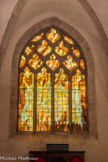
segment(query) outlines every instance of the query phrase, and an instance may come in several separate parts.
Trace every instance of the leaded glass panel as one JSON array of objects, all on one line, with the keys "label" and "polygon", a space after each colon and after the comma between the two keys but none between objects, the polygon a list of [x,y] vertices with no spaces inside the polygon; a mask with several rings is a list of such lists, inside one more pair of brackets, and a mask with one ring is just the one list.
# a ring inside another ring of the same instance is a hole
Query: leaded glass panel
[{"label": "leaded glass panel", "polygon": [[55,122],[55,131],[68,131],[69,129],[69,98],[68,94],[69,84],[68,76],[65,72],[64,74],[64,71],[62,67],[59,72],[55,74],[54,90],[54,106]]},{"label": "leaded glass panel", "polygon": [[81,71],[79,69],[76,71],[76,75],[73,75],[72,78],[72,126],[73,126],[72,128],[74,132],[77,131],[85,131],[86,129],[86,90],[85,75],[81,74]]},{"label": "leaded glass panel", "polygon": [[18,127],[18,131],[33,131],[33,107],[34,99],[33,101],[34,87],[34,74],[31,72],[30,71],[28,67],[26,67],[24,71],[25,72],[20,73],[19,80],[19,110]]},{"label": "leaded glass panel", "polygon": [[37,75],[37,131],[51,131],[51,74],[47,72],[47,70],[44,66],[41,71]]}]

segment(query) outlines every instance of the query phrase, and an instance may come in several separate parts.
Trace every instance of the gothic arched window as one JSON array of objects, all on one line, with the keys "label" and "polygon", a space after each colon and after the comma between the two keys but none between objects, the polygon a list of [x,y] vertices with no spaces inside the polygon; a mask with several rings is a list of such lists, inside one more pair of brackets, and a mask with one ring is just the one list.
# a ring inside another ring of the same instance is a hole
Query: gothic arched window
[{"label": "gothic arched window", "polygon": [[87,72],[85,60],[81,49],[77,42],[69,35],[64,31],[54,26],[53,26],[41,31],[29,40],[27,44],[22,51],[19,64],[19,91],[18,114],[18,132],[26,131],[41,132],[43,131],[48,132],[68,131],[73,132],[85,132],[87,129],[87,122],[86,118],[87,106]]}]

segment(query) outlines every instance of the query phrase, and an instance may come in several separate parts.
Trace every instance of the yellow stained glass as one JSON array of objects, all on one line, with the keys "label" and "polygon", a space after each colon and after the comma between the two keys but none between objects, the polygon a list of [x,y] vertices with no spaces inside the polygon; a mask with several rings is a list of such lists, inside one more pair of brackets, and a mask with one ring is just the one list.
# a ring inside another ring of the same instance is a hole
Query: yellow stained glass
[{"label": "yellow stained glass", "polygon": [[36,46],[32,45],[31,46],[27,46],[25,50],[26,55],[28,55],[32,52],[34,47]]},{"label": "yellow stained glass", "polygon": [[73,54],[78,57],[80,57],[80,53],[78,49],[75,49],[73,46],[72,48]]},{"label": "yellow stained glass", "polygon": [[32,68],[36,69],[40,67],[42,65],[42,61],[40,60],[38,55],[37,54],[33,54],[33,59],[31,59],[29,60],[29,64],[30,64]]},{"label": "yellow stained glass", "polygon": [[82,60],[81,58],[80,63],[81,68],[85,70],[85,64],[83,58]]},{"label": "yellow stained glass", "polygon": [[60,37],[61,36],[57,33],[56,29],[53,29],[53,27],[50,31],[50,33],[47,33],[46,38],[47,36],[47,40],[48,39],[53,43],[55,43]]},{"label": "yellow stained glass", "polygon": [[65,73],[64,72],[64,71],[61,67],[60,72],[55,74],[54,89],[54,109],[55,119],[54,117],[55,121],[55,131],[69,131],[69,110],[68,95],[69,83],[68,79],[68,75]]},{"label": "yellow stained glass", "polygon": [[74,61],[72,56],[70,55],[68,55],[67,57],[67,61],[66,59],[63,63],[67,69],[68,68],[70,70],[72,70],[78,66],[78,64]]},{"label": "yellow stained glass", "polygon": [[31,41],[31,42],[35,42],[41,39],[44,34],[45,33],[41,33],[41,34],[34,37]]},{"label": "yellow stained glass", "polygon": [[47,72],[47,70],[44,66],[41,71],[37,75],[37,131],[51,131],[51,74]]},{"label": "yellow stained glass", "polygon": [[38,52],[42,54],[44,56],[45,56],[51,52],[51,47],[49,46],[48,45],[47,41],[43,40],[40,47],[39,45],[37,49],[38,51]]},{"label": "yellow stained glass", "polygon": [[46,61],[47,66],[48,66],[52,69],[54,70],[55,69],[59,66],[60,63],[59,60],[56,60],[56,57],[53,53],[50,57],[50,58],[51,59]]},{"label": "yellow stained glass", "polygon": [[76,43],[72,40],[72,39],[67,36],[63,34],[64,39],[69,43],[73,45]]},{"label": "yellow stained glass", "polygon": [[72,76],[72,129],[74,132],[77,131],[85,131],[86,129],[86,90],[85,79],[85,75],[81,74],[81,71],[78,69],[77,68],[76,75]]},{"label": "yellow stained glass", "polygon": [[65,56],[67,54],[68,50],[67,46],[66,48],[65,45],[62,40],[60,43],[59,41],[59,46],[55,47],[55,51],[58,55],[63,56]]},{"label": "yellow stained glass", "polygon": [[20,64],[20,68],[21,68],[25,65],[26,59],[23,54],[21,57]]},{"label": "yellow stained glass", "polygon": [[24,72],[22,72],[20,73],[19,82],[19,110],[18,127],[18,131],[33,131],[33,106],[34,100],[33,102],[34,88],[34,74],[29,71],[28,67],[26,67]]}]

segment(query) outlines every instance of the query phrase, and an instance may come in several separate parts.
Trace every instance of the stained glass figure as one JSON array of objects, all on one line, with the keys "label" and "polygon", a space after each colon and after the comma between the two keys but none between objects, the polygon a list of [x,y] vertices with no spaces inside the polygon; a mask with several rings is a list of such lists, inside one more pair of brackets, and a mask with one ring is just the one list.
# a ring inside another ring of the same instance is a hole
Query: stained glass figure
[{"label": "stained glass figure", "polygon": [[29,60],[29,64],[30,64],[32,68],[36,69],[40,67],[42,64],[41,58],[40,60],[39,57],[37,54],[34,54],[33,57],[34,58]]},{"label": "stained glass figure", "polygon": [[31,41],[31,42],[35,42],[41,39],[44,34],[45,33],[41,33],[41,34],[34,37]]},{"label": "stained glass figure", "polygon": [[31,46],[27,46],[25,50],[26,55],[28,55],[32,52],[34,47],[36,46],[32,45]]},{"label": "stained glass figure", "polygon": [[80,53],[78,49],[75,49],[73,46],[72,48],[73,54],[78,57],[80,57]]},{"label": "stained glass figure", "polygon": [[61,56],[65,56],[67,54],[68,50],[67,46],[66,48],[65,45],[62,40],[59,44],[59,46],[55,47],[55,51],[57,54]]},{"label": "stained glass figure", "polygon": [[21,68],[25,65],[26,59],[23,54],[21,57],[20,64],[20,68]]},{"label": "stained glass figure", "polygon": [[83,58],[82,60],[81,58],[80,63],[81,68],[85,70],[85,64]]},{"label": "stained glass figure", "polygon": [[54,104],[55,120],[55,131],[68,131],[69,129],[69,110],[68,95],[69,83],[68,79],[68,75],[65,73],[64,72],[63,68],[61,68],[58,74],[57,72],[55,75],[54,90]]},{"label": "stained glass figure", "polygon": [[50,57],[50,58],[51,59],[46,61],[47,66],[49,66],[52,70],[56,69],[59,65],[60,64],[59,60],[56,60],[56,57],[53,53]]},{"label": "stained glass figure", "polygon": [[51,131],[51,74],[47,72],[47,70],[44,66],[41,71],[37,75],[37,131]]},{"label": "stained glass figure", "polygon": [[18,127],[18,131],[33,131],[33,106],[34,100],[33,102],[34,88],[34,74],[31,72],[30,72],[28,67],[26,67],[24,71],[20,73],[19,82],[19,110]]},{"label": "stained glass figure", "polygon": [[76,43],[70,38],[64,34],[63,35],[64,39],[69,43],[73,45]]},{"label": "stained glass figure", "polygon": [[81,71],[78,69],[77,68],[76,75],[72,76],[72,129],[74,132],[77,131],[85,131],[86,129],[86,90],[85,79],[85,75],[81,74]]},{"label": "stained glass figure", "polygon": [[66,59],[63,63],[65,66],[67,68],[71,71],[72,70],[78,66],[78,64],[74,61],[72,56],[70,55],[68,55],[67,57],[67,61]]},{"label": "stained glass figure", "polygon": [[55,43],[60,37],[61,36],[57,33],[56,29],[53,29],[53,27],[50,31],[50,33],[47,33],[46,38],[47,36],[47,40],[48,39],[53,43]]},{"label": "stained glass figure", "polygon": [[47,41],[43,40],[42,43],[42,45],[40,47],[39,45],[37,49],[38,51],[38,52],[42,54],[44,56],[45,56],[51,52],[51,47],[49,46],[48,45]]}]

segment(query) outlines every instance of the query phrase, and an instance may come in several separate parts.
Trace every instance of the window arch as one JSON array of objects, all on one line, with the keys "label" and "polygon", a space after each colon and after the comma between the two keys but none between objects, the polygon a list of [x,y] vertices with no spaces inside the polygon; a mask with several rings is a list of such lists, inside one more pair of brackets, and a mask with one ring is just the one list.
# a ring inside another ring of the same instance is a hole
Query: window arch
[{"label": "window arch", "polygon": [[26,131],[43,132],[41,131],[50,132],[66,131],[75,132],[85,132],[87,129],[87,122],[86,118],[87,106],[87,69],[85,60],[81,49],[77,42],[69,35],[64,31],[57,27],[53,26],[41,31],[29,40],[27,44],[22,51],[19,63],[19,92],[18,115],[18,131]]}]

